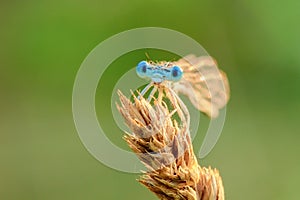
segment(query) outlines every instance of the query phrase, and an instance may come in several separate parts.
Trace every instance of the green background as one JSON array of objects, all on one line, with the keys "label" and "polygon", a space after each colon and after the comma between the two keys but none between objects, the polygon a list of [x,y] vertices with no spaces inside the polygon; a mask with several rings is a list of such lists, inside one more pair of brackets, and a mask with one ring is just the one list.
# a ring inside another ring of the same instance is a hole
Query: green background
[{"label": "green background", "polygon": [[[300,25],[300,1],[288,0],[284,2],[267,0],[259,1],[223,1],[219,0],[191,1],[150,0],[146,1],[70,1],[66,0],[40,1],[11,1],[0,1],[0,89],[1,93],[0,104],[0,199],[7,200],[39,200],[68,199],[73,200],[90,199],[157,199],[136,181],[139,175],[118,172],[105,166],[92,157],[83,146],[76,132],[72,117],[72,88],[76,73],[85,57],[98,43],[115,34],[135,27],[153,26],[169,28],[179,31],[193,38],[203,45],[208,52],[215,57],[223,70],[227,72],[230,82],[232,95],[227,110],[227,117],[224,129],[220,139],[211,153],[201,161],[202,165],[216,167],[220,170],[225,187],[226,199],[232,200],[247,199],[299,199],[300,160],[299,156],[300,146],[299,142],[300,80]],[[134,66],[137,61],[145,58],[144,51],[139,51],[133,56],[123,57],[118,60],[105,73],[101,82],[108,86],[97,92],[97,107],[98,115],[108,116],[103,123],[110,139],[122,148],[127,149],[120,130],[115,127],[108,106],[99,102],[110,98],[112,86],[122,74]],[[164,52],[153,51],[152,56],[158,59],[164,57]],[[194,141],[195,149],[199,149],[202,135]]]}]

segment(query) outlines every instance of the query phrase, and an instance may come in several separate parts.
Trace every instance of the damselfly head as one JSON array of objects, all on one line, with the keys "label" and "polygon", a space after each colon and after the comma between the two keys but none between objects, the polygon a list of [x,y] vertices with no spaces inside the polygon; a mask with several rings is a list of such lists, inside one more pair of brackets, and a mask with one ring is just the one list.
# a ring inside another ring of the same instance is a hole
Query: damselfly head
[{"label": "damselfly head", "polygon": [[180,81],[183,75],[183,70],[178,66],[176,66],[164,65],[152,63],[151,64],[146,61],[143,61],[139,62],[136,68],[136,72],[139,77],[151,79],[154,83],[159,84],[166,80],[169,81],[175,82]]}]

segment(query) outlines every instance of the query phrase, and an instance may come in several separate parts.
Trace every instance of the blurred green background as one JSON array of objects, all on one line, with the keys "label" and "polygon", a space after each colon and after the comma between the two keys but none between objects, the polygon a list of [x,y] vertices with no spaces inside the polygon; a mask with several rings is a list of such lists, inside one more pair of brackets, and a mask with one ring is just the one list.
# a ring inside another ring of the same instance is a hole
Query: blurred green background
[{"label": "blurred green background", "polygon": [[[300,159],[299,160],[300,145],[299,141],[300,81],[300,25],[300,1],[288,0],[284,2],[267,0],[259,1],[172,1],[168,0],[130,1],[70,1],[66,0],[54,1],[14,0],[16,1],[0,1],[0,64],[1,68],[0,79],[1,98],[0,133],[0,200],[21,200],[86,199],[157,199],[136,181],[138,175],[118,172],[105,166],[93,158],[82,145],[75,129],[72,117],[72,88],[76,73],[85,57],[98,43],[115,34],[135,27],[155,26],[173,29],[184,33],[198,41],[209,53],[215,57],[223,70],[227,72],[230,81],[232,95],[227,110],[227,117],[224,129],[220,139],[211,153],[201,161],[201,165],[217,167],[220,171],[225,185],[226,199],[234,200],[245,199],[299,199]],[[137,61],[145,58],[144,51],[138,51],[135,56],[120,58],[105,73],[101,82],[109,86],[102,89],[95,99],[110,98],[112,86],[122,74],[134,66]],[[111,140],[123,148],[127,148],[121,133],[115,126],[112,119],[108,116],[105,126]],[[111,115],[109,108],[99,100],[97,106],[99,115]],[[160,59],[164,54],[153,52],[154,59]],[[201,146],[201,136],[195,143],[196,150]]]}]

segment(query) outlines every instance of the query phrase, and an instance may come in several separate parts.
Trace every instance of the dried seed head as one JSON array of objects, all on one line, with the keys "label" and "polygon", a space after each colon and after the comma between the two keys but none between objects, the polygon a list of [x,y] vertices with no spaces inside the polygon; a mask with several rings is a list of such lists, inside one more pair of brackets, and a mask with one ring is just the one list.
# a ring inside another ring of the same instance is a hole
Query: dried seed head
[{"label": "dried seed head", "polygon": [[[166,87],[159,87],[159,92],[165,94],[165,97],[170,101],[171,105],[167,105],[162,98],[158,100],[154,99],[153,105],[147,100],[142,97],[138,98],[134,95],[134,102],[132,102],[119,91],[118,92],[121,104],[117,106],[131,132],[130,134],[126,134],[124,137],[129,146],[136,154],[149,171],[143,173],[139,181],[158,196],[161,199],[171,199],[224,200],[224,194],[222,180],[217,170],[209,168],[201,168],[198,164],[197,160],[194,154],[189,132],[189,114],[186,107],[173,90]],[[178,115],[179,119],[174,119],[174,114]]]}]

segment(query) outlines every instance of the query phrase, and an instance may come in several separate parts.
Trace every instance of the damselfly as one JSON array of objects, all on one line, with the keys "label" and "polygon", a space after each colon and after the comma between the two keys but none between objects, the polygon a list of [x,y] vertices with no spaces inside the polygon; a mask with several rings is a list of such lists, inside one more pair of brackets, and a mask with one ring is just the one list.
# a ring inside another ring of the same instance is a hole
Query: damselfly
[{"label": "damselfly", "polygon": [[188,97],[192,104],[200,111],[213,118],[217,117],[221,108],[225,106],[229,99],[229,86],[227,77],[225,73],[218,69],[216,61],[212,57],[208,56],[197,57],[193,55],[189,55],[179,60],[172,62],[162,61],[158,62],[148,61],[141,61],[136,67],[137,75],[143,78],[151,80],[151,82],[141,91],[140,96],[144,97],[149,90],[150,92],[147,98],[149,102],[154,96],[154,95],[158,90],[158,101],[161,101],[165,92],[168,97],[176,97],[177,101],[182,103],[176,94],[182,94]]}]

